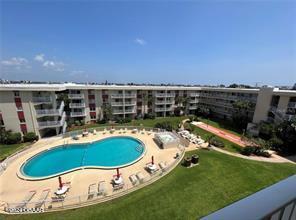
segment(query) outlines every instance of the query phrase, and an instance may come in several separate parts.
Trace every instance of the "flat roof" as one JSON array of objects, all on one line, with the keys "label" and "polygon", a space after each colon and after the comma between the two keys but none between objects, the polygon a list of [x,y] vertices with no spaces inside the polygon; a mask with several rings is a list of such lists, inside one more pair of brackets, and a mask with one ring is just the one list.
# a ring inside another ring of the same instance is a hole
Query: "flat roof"
[{"label": "flat roof", "polygon": [[[188,86],[176,86],[144,85],[107,85],[85,84],[68,83],[54,84],[47,83],[39,84],[31,84],[0,84],[0,91],[16,91],[14,90],[21,91],[61,91],[69,89],[70,90],[86,90],[90,89],[99,90],[175,90],[198,91],[206,91],[229,92],[252,93],[256,94],[261,90],[257,88],[232,88],[210,87]],[[296,91],[292,90],[280,90],[277,88],[273,88],[273,94],[278,95],[285,95],[283,94],[289,95],[296,96]]]}]

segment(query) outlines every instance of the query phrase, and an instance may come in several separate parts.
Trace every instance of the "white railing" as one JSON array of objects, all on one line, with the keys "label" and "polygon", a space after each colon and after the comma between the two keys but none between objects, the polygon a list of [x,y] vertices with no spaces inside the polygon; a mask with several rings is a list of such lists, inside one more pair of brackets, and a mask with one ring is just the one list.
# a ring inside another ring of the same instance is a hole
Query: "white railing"
[{"label": "white railing", "polygon": [[35,110],[37,115],[37,117],[50,116],[61,115],[63,113],[64,107],[64,101],[62,101],[60,105],[59,109],[39,109]]},{"label": "white railing", "polygon": [[136,101],[132,101],[134,102],[126,102],[123,104],[127,106],[128,105],[130,105],[131,106],[136,105]]},{"label": "white railing", "polygon": [[86,116],[86,112],[84,111],[80,111],[82,112],[71,112],[70,115],[72,117],[82,117]]},{"label": "white railing", "polygon": [[123,112],[125,112],[125,114],[132,114],[136,113],[136,110],[134,109],[127,109]]},{"label": "white railing", "polygon": [[197,109],[197,106],[189,106],[189,110],[193,110]]},{"label": "white railing", "polygon": [[174,104],[176,102],[173,100],[161,100],[163,101],[156,100],[155,104],[158,105],[170,104]]},{"label": "white railing", "polygon": [[167,111],[171,111],[175,110],[171,107],[167,108],[155,108],[155,112],[161,112]]},{"label": "white railing", "polygon": [[63,126],[64,122],[65,124],[66,115],[64,111],[60,120],[48,121],[39,121],[38,124],[39,129],[54,127],[59,127]]},{"label": "white railing", "polygon": [[199,97],[200,95],[200,93],[190,93],[190,97]]},{"label": "white railing", "polygon": [[79,94],[69,93],[68,96],[69,99],[84,99],[84,94]]},{"label": "white railing", "polygon": [[111,106],[123,106],[123,102],[111,102]]},{"label": "white railing", "polygon": [[123,94],[111,94],[111,98],[123,98]]},{"label": "white railing", "polygon": [[158,97],[175,97],[175,93],[156,93],[155,96]]},{"label": "white railing", "polygon": [[33,102],[36,103],[51,103],[52,99],[51,100],[51,96],[47,96],[41,97],[43,96],[38,97],[36,96],[34,97],[33,95]]},{"label": "white railing", "polygon": [[125,94],[124,97],[127,98],[136,98],[136,94]]},{"label": "white railing", "polygon": [[288,108],[296,108],[296,102],[289,102],[288,104]]},{"label": "white railing", "polygon": [[70,103],[69,106],[71,108],[85,108],[86,104],[85,106],[85,103]]}]

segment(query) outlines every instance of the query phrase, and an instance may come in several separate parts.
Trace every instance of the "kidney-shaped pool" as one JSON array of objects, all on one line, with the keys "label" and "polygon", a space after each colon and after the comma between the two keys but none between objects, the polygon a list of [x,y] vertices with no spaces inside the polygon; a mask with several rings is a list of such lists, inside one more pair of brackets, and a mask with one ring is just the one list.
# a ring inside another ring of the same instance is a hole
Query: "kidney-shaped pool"
[{"label": "kidney-shaped pool", "polygon": [[45,151],[43,151],[27,160],[21,167],[21,173],[25,179],[43,179],[52,177],[82,168],[94,168],[113,169],[118,167],[122,167],[130,165],[138,161],[143,157],[145,150],[145,146],[140,140],[130,137],[117,136],[103,139],[95,142],[83,144],[70,144],[63,146],[57,146]]}]

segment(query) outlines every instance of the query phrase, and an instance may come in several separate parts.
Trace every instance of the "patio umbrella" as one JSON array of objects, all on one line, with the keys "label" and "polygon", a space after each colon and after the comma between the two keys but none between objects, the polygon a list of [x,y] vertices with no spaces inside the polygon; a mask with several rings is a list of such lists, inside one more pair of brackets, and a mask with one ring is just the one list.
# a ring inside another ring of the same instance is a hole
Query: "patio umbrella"
[{"label": "patio umbrella", "polygon": [[59,183],[59,188],[62,188],[63,185],[61,176],[58,177]]},{"label": "patio umbrella", "polygon": [[154,156],[152,156],[151,161],[152,164],[154,164]]},{"label": "patio umbrella", "polygon": [[119,178],[120,177],[119,168],[116,168],[117,174],[117,178]]}]

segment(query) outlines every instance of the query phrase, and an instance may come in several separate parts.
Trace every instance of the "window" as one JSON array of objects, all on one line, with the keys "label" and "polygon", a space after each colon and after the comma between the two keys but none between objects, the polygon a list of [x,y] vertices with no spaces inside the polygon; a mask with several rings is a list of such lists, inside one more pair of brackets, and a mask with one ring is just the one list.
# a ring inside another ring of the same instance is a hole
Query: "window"
[{"label": "window", "polygon": [[95,111],[95,107],[90,107],[90,111]]},{"label": "window", "polygon": [[14,91],[14,95],[15,97],[19,97],[20,96],[19,91]]},{"label": "window", "polygon": [[24,118],[20,118],[19,121],[20,119],[20,123],[25,123],[26,122]]},{"label": "window", "polygon": [[96,115],[91,115],[90,118],[92,119],[96,119]]}]

